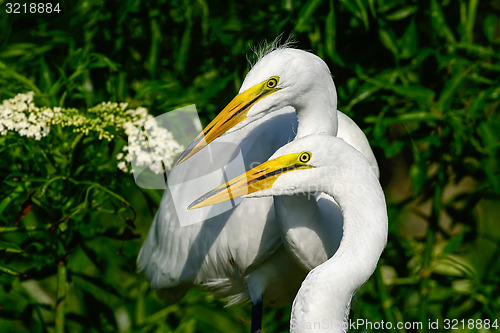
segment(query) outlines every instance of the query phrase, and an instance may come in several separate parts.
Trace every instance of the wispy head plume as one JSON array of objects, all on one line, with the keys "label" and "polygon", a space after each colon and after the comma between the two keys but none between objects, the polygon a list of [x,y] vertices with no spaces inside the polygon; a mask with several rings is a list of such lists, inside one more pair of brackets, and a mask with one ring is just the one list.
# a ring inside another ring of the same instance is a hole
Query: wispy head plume
[{"label": "wispy head plume", "polygon": [[252,68],[257,62],[270,53],[276,50],[287,48],[293,48],[297,42],[297,40],[293,38],[293,34],[290,34],[283,42],[284,33],[280,33],[270,44],[265,40],[251,47],[252,52],[253,54],[249,57],[247,54],[247,60]]}]

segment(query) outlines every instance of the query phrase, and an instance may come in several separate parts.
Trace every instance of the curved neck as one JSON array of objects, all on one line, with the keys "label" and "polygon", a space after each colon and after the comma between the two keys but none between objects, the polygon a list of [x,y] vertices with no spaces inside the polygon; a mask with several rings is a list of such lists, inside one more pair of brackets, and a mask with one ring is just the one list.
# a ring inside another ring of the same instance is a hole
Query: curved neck
[{"label": "curved neck", "polygon": [[335,86],[331,77],[329,74],[323,78],[317,80],[313,88],[297,97],[292,106],[296,109],[298,124],[296,139],[313,134],[326,134],[336,136],[338,127],[337,114],[337,96]]},{"label": "curved neck", "polygon": [[306,329],[310,327],[328,328],[334,332],[344,332],[342,325],[348,318],[350,302],[353,294],[373,273],[387,240],[387,211],[383,192],[374,173],[370,171],[352,174],[347,170],[337,170],[331,171],[335,176],[335,184],[330,183],[323,191],[331,195],[338,203],[343,213],[344,219],[344,226],[343,237],[335,255],[323,264],[312,270],[304,281],[294,301],[292,315],[291,328]]},{"label": "curved neck", "polygon": [[332,198],[323,193],[314,195],[310,193],[306,194],[273,196],[276,216],[278,224],[285,240],[284,245],[292,256],[296,259],[299,264],[308,271],[321,264],[334,255],[339,246],[343,231],[343,217],[339,207],[335,203]]}]

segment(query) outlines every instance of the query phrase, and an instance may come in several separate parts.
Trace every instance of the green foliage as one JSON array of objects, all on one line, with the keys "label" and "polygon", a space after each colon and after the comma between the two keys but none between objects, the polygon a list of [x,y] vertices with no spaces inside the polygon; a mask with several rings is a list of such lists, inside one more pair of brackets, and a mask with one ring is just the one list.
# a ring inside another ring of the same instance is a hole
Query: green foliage
[{"label": "green foliage", "polygon": [[[426,332],[428,320],[460,319],[500,319],[500,204],[499,146],[500,138],[500,1],[467,0],[388,0],[207,2],[203,0],[115,1],[83,0],[61,2],[61,14],[5,14],[5,1],[0,2],[0,101],[34,90],[38,106],[72,108],[77,115],[104,101],[125,102],[133,107],[144,106],[154,115],[194,102],[206,124],[236,93],[248,68],[246,58],[251,46],[293,32],[299,48],[310,50],[328,62],[338,89],[339,108],[349,114],[367,134],[377,154],[389,207],[390,232],[388,245],[374,277],[359,291],[353,303],[352,318],[388,322],[422,322]],[[118,172],[116,157],[125,144],[123,133],[110,141],[100,140],[97,132],[77,133],[66,127],[56,125],[47,136],[37,140],[12,133],[1,136],[0,249],[0,326],[7,331],[191,332],[206,331],[249,331],[249,307],[223,308],[224,302],[199,288],[191,290],[178,305],[161,303],[142,276],[135,272],[135,260],[162,194],[138,189],[130,175]],[[288,330],[289,308],[265,309],[264,327],[270,332]]]}]

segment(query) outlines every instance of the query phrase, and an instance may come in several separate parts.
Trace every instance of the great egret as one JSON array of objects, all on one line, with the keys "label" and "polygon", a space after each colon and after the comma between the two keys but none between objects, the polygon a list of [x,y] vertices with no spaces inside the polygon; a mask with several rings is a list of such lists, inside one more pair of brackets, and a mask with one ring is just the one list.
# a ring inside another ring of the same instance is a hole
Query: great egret
[{"label": "great egret", "polygon": [[343,125],[340,131],[348,137],[349,143],[359,148],[366,147],[363,152],[375,168],[377,164],[375,158],[363,133],[349,117],[337,111],[337,96],[335,86],[328,67],[324,61],[316,55],[302,50],[285,47],[280,47],[262,56],[247,74],[238,94],[197,137],[192,143],[181,155],[178,163],[182,163],[222,134],[238,130],[272,112],[291,106],[295,109],[299,125],[295,139],[312,134],[322,134],[337,135],[339,125]]},{"label": "great egret", "polygon": [[344,220],[344,233],[338,250],[329,260],[310,271],[300,288],[293,303],[290,329],[296,332],[322,331],[344,332],[353,293],[372,275],[387,241],[388,225],[387,211],[384,194],[376,175],[365,157],[341,139],[326,135],[311,135],[294,141],[281,148],[266,162],[233,179],[204,195],[190,205],[191,209],[221,202],[247,194],[247,197],[282,196],[321,191],[331,195],[340,206]]},{"label": "great egret", "polygon": [[[348,142],[365,154],[378,174],[378,166],[364,134],[350,118],[336,110],[336,96],[335,87],[327,66],[319,57],[304,51],[287,48],[279,48],[264,55],[254,66],[245,79],[239,93],[186,150],[168,177],[169,184],[180,184],[174,192],[170,188],[166,191],[138,259],[138,271],[144,270],[154,289],[160,289],[163,297],[173,300],[182,295],[193,283],[206,285],[230,297],[230,304],[250,296],[257,315],[262,305],[262,297],[271,304],[286,300],[287,295],[294,294],[306,272],[321,263],[334,253],[336,246],[323,244],[338,244],[339,231],[333,240],[328,238],[332,232],[322,233],[322,229],[332,224],[316,223],[297,230],[276,220],[275,205],[279,217],[287,213],[286,203],[275,202],[271,197],[244,201],[235,208],[212,217],[210,208],[187,212],[187,205],[207,191],[224,182],[223,178],[212,179],[212,183],[197,177],[224,165],[231,160],[233,153],[214,147],[215,164],[208,165],[209,154],[203,147],[210,143],[209,147],[222,140],[239,145],[244,158],[247,171],[254,162],[264,162],[279,148],[294,138],[319,133],[330,135],[343,134]],[[314,200],[300,199],[293,207],[302,214],[315,214],[327,218],[323,208],[336,209],[333,200],[324,194]],[[181,219],[195,219],[202,222],[182,227]],[[288,279],[284,284],[281,277],[287,270],[292,272],[295,279]],[[258,316],[252,319],[253,331],[259,330],[260,320]],[[310,244],[304,248],[297,239],[310,239]],[[175,199],[180,199],[180,203],[174,204]]]}]

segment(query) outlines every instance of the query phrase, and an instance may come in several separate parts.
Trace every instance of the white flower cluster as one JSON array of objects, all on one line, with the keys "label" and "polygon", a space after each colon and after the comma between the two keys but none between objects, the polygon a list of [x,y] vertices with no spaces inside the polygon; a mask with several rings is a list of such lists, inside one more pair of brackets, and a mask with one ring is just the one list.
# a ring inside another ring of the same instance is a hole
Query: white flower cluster
[{"label": "white flower cluster", "polygon": [[[104,139],[110,141],[115,137],[115,133],[124,132],[129,138],[129,145],[124,147],[122,152],[117,155],[119,169],[125,172],[133,172],[133,167],[148,167],[154,172],[159,174],[164,172],[163,168],[171,169],[176,155],[182,152],[183,148],[166,128],[159,126],[156,120],[145,108],[127,109],[128,103],[120,103],[104,102],[89,109],[87,113],[83,113],[74,108],[46,107],[39,108],[33,102],[34,92],[29,92],[25,94],[18,94],[13,99],[4,100],[0,106],[0,135],[6,135],[10,131],[16,132],[23,136],[29,137],[39,140],[49,134],[51,125],[59,125],[63,127],[73,127],[73,131],[88,135],[90,131],[98,133],[100,140]],[[128,166],[127,162],[132,163],[132,167]]]},{"label": "white flower cluster", "polygon": [[53,117],[61,112],[60,108],[54,108],[54,110],[47,108],[37,108],[33,102],[34,92],[29,92],[25,94],[18,94],[13,98],[6,100],[4,100],[0,106],[0,135],[6,135],[8,131],[13,131],[18,132],[21,136],[32,137],[39,141],[42,137],[46,137],[50,131],[50,124]]},{"label": "white flower cluster", "polygon": [[[178,143],[173,137],[172,133],[165,128],[158,125],[158,121],[143,108],[140,107],[133,110],[127,110],[125,113],[131,117],[131,121],[123,123],[123,128],[128,137],[129,145],[124,147],[125,154],[120,153],[117,157],[120,161],[118,166],[121,170],[134,172],[134,168],[149,167],[154,173],[159,174],[164,172],[164,168],[171,169],[174,162],[174,157],[183,151],[183,146]],[[132,164],[132,169],[129,170],[125,161]]]}]

